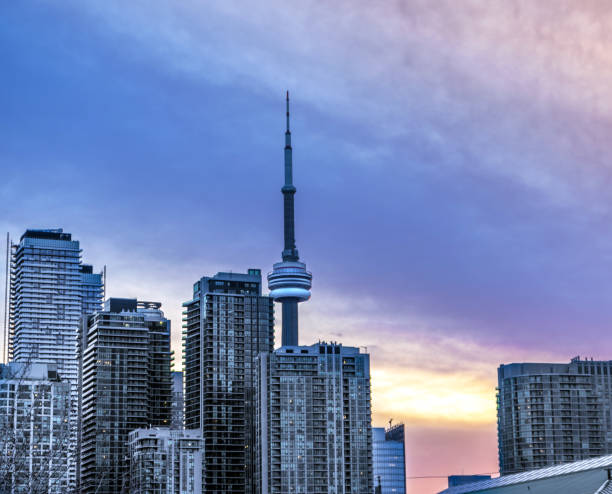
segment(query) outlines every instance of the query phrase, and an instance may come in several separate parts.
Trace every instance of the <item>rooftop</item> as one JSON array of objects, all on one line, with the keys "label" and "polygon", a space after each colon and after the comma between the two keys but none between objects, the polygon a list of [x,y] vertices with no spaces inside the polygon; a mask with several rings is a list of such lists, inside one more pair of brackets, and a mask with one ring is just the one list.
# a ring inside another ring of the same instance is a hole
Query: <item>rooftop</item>
[{"label": "rooftop", "polygon": [[[438,494],[469,494],[473,493],[512,494],[536,492],[542,494],[553,494],[563,492],[579,494],[590,494],[601,493],[603,488],[610,488],[609,471],[612,472],[612,455],[600,457],[504,476],[446,489]],[[570,486],[575,486],[577,490],[572,490]],[[559,486],[563,486],[563,490],[559,490]]]}]

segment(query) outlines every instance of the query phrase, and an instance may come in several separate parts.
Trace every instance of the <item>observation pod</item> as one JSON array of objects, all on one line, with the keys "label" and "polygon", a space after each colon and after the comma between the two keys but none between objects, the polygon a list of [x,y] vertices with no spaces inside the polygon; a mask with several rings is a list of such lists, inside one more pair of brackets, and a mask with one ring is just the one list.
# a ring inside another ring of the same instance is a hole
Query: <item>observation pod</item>
[{"label": "observation pod", "polygon": [[294,299],[298,302],[307,301],[311,295],[310,291],[312,283],[312,274],[306,270],[306,265],[298,261],[287,261],[273,264],[273,271],[268,274],[268,286],[270,290],[270,296],[276,301],[281,301]]}]

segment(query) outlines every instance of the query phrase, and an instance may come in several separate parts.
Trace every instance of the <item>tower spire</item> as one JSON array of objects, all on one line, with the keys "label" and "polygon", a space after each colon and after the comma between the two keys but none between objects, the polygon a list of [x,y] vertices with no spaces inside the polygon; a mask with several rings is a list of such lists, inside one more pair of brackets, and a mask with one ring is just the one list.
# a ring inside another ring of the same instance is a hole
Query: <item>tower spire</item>
[{"label": "tower spire", "polygon": [[299,261],[299,255],[295,243],[294,205],[294,197],[296,189],[293,183],[292,147],[291,142],[289,102],[289,93],[287,90],[286,97],[286,112],[287,126],[285,134],[285,146],[284,151],[285,169],[285,183],[281,190],[284,198],[284,249],[282,255],[284,261]]},{"label": "tower spire", "polygon": [[273,270],[268,276],[270,295],[274,300],[282,303],[282,346],[298,346],[298,314],[297,307],[298,303],[309,299],[312,275],[306,270],[306,265],[299,261],[299,256],[295,241],[294,199],[296,189],[293,183],[293,173],[289,102],[289,90],[286,95],[286,125],[284,155],[284,166],[285,180],[281,191],[283,195],[284,227],[284,249],[282,253],[282,262],[274,264]]},{"label": "tower spire", "polygon": [[286,119],[287,123],[286,128],[286,133],[289,134],[290,134],[290,120],[289,101],[289,91],[287,91],[286,94]]}]

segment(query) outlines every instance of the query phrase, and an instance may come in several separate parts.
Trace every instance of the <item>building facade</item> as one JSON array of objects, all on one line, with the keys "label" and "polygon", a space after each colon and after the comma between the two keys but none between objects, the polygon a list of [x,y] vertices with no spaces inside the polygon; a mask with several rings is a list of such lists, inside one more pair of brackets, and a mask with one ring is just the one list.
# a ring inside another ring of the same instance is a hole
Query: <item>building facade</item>
[{"label": "building facade", "polygon": [[380,494],[406,494],[405,447],[404,424],[397,424],[388,428],[372,428],[373,444],[373,471],[374,485],[380,488]]},{"label": "building facade", "polygon": [[201,430],[182,430],[165,428],[136,429],[129,434],[130,494],[201,494],[203,486],[204,445]]},{"label": "building facade", "polygon": [[262,295],[261,270],[251,269],[246,274],[234,273],[219,273],[213,277],[204,277],[194,284],[192,300],[184,303],[183,358],[185,386],[185,425],[187,429],[201,429],[205,442],[205,494],[219,494],[253,492],[254,454],[254,398],[256,371],[256,358],[259,353],[272,351],[274,342],[274,316],[272,299]]},{"label": "building facade", "polygon": [[70,397],[71,387],[69,381],[62,381],[54,364],[39,364],[11,363],[6,365],[0,364],[0,458],[0,492],[8,494],[62,494],[70,491],[69,459],[66,453],[70,445],[71,436],[70,423]]},{"label": "building facade", "polygon": [[503,475],[601,456],[612,452],[612,361],[581,360],[577,357],[567,364],[541,363],[517,363],[500,366],[498,370],[498,447],[500,471]]},{"label": "building facade", "polygon": [[372,446],[369,355],[360,352],[358,348],[347,347],[337,344],[319,343],[311,346],[282,347],[274,352],[261,354],[258,361],[257,426],[258,469],[256,476],[259,492],[269,494],[301,493],[306,494],[372,494],[374,490],[372,462]]},{"label": "building facade", "polygon": [[171,380],[170,321],[165,318],[160,303],[139,301],[132,299],[109,298],[105,303],[102,311],[83,319],[79,343],[80,378],[82,387],[82,397],[80,403],[79,473],[81,494],[116,494],[129,491],[128,434],[135,429],[151,427],[169,427],[171,419]]},{"label": "building facade", "polygon": [[183,380],[183,371],[172,371],[172,409],[171,428],[176,429],[184,429],[184,403]]}]

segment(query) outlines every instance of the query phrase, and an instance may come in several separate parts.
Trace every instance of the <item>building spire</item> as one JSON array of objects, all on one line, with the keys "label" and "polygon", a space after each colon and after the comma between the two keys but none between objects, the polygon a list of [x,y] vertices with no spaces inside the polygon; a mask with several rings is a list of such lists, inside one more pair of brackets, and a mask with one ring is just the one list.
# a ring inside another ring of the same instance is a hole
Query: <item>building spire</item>
[{"label": "building spire", "polygon": [[289,91],[287,91],[286,94],[286,119],[287,123],[286,128],[286,133],[289,134],[290,134],[290,120],[289,101]]},{"label": "building spire", "polygon": [[284,261],[299,261],[299,255],[295,243],[294,205],[294,197],[296,189],[293,184],[292,149],[291,142],[289,102],[289,93],[287,90],[286,97],[286,112],[287,126],[285,134],[285,146],[284,150],[285,168],[285,183],[281,190],[284,198],[284,249],[282,255]]}]

